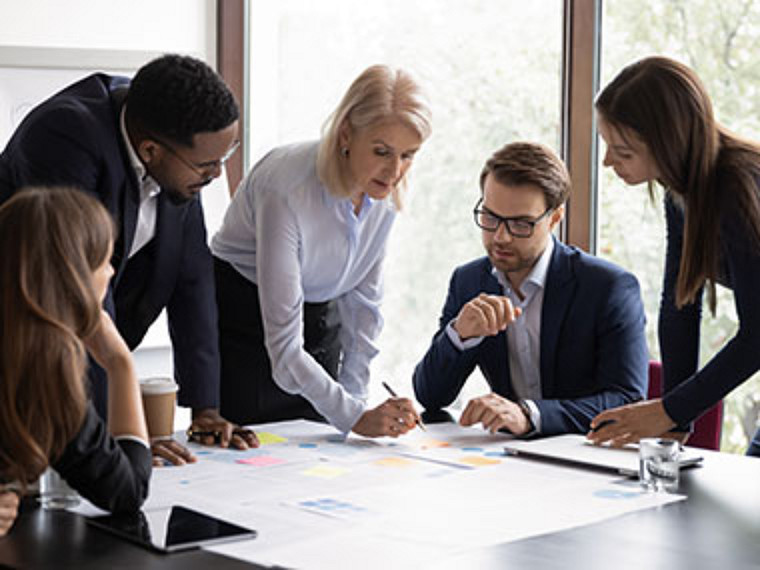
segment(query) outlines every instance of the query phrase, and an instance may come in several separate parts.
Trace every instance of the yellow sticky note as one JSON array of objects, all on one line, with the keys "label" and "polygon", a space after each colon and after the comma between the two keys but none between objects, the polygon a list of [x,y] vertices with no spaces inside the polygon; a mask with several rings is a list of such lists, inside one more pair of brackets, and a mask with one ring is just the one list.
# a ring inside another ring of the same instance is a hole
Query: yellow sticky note
[{"label": "yellow sticky note", "polygon": [[340,467],[325,465],[317,465],[302,472],[305,475],[327,479],[332,479],[347,473],[350,470]]},{"label": "yellow sticky note", "polygon": [[410,465],[413,463],[410,459],[399,457],[387,457],[374,461],[375,465],[387,467],[405,467]]},{"label": "yellow sticky note", "polygon": [[282,437],[275,434],[270,433],[266,432],[255,432],[261,445],[265,445],[277,443],[288,442],[287,438]]},{"label": "yellow sticky note", "polygon": [[501,460],[486,457],[476,456],[467,456],[460,459],[459,462],[463,463],[478,467],[479,466],[492,465],[501,463]]}]

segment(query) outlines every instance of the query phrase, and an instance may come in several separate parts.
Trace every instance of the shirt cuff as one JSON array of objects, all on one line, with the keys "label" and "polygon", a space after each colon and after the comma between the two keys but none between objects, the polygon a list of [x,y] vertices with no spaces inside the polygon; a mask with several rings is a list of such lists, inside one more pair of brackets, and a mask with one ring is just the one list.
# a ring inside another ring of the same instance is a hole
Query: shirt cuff
[{"label": "shirt cuff", "polygon": [[521,437],[530,437],[541,433],[541,415],[540,411],[538,407],[533,400],[523,400],[530,413],[530,419],[532,423],[534,429],[531,431],[526,433]]},{"label": "shirt cuff", "polygon": [[461,351],[467,350],[478,346],[484,337],[475,337],[464,340],[463,341],[453,326],[455,319],[453,319],[446,327],[445,331],[449,339],[456,348]]},{"label": "shirt cuff", "polygon": [[114,441],[128,440],[136,442],[142,444],[146,448],[150,450],[151,449],[150,444],[138,436],[125,434],[125,435],[114,436]]}]

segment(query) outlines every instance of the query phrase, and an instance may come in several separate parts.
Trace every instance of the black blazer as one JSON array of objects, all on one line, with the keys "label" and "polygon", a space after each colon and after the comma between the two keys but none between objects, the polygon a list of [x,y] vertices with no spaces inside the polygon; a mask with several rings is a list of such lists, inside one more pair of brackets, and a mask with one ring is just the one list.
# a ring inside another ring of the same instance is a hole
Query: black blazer
[{"label": "black blazer", "polygon": [[75,489],[84,497],[100,508],[113,512],[133,512],[138,510],[148,496],[149,484],[152,467],[152,455],[147,445],[142,444],[129,438],[114,439],[109,433],[104,421],[94,410],[92,406],[88,406],[84,421],[78,433],[67,445],[61,456],[52,462],[52,467]]},{"label": "black blazer", "polygon": [[[174,357],[175,375],[180,385],[179,403],[193,408],[218,407],[219,365],[217,322],[212,264],[201,203],[197,198],[180,205],[172,203],[163,192],[159,194],[155,236],[150,245],[126,262],[135,233],[139,202],[138,182],[131,166],[120,129],[120,115],[129,85],[128,78],[94,74],[71,85],[34,108],[20,124],[0,157],[0,204],[25,185],[65,185],[78,187],[98,198],[115,218],[119,233],[111,261],[116,271],[105,304],[131,349],[139,345],[149,327],[166,307]],[[96,382],[96,403],[103,405],[104,382]]]},{"label": "black blazer", "polygon": [[[541,413],[541,433],[545,435],[587,431],[591,419],[604,409],[619,406],[644,397],[647,383],[648,351],[645,336],[645,319],[638,283],[635,277],[618,267],[563,244],[556,240],[547,274],[541,318],[540,374],[543,398],[535,402]],[[511,382],[506,332],[484,339],[475,347],[462,351],[455,347],[444,330],[458,314],[462,306],[482,292],[497,295],[503,295],[502,287],[493,275],[491,261],[484,257],[456,269],[452,277],[439,328],[428,351],[413,373],[416,397],[426,409],[439,409],[452,403],[476,365],[480,368],[493,392],[515,401]]]}]

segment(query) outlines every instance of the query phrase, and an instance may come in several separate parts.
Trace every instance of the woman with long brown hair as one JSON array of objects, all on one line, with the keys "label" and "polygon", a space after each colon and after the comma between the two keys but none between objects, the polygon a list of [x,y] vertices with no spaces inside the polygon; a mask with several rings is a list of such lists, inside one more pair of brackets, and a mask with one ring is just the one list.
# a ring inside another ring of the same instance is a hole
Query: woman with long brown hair
[{"label": "woman with long brown hair", "polygon": [[[755,297],[760,289],[760,145],[732,134],[714,119],[710,98],[693,69],[666,57],[648,57],[627,67],[602,91],[596,102],[600,134],[608,145],[604,163],[628,184],[649,183],[651,193],[655,181],[665,188],[665,206],[668,232],[664,284],[659,317],[659,337],[664,373],[664,397],[605,411],[592,421],[592,428],[608,420],[614,421],[588,436],[595,442],[611,441],[615,446],[668,432],[688,429],[687,425],[760,369],[760,304]],[[739,321],[738,333],[703,367],[698,369],[699,332],[703,291],[707,290],[708,306],[715,312],[715,283],[732,288]],[[760,455],[760,430],[747,450],[749,455]]]},{"label": "woman with long brown hair", "polygon": [[[0,208],[0,491],[0,527],[0,534],[5,534],[15,517],[18,502],[1,483],[16,482],[21,489],[38,478],[49,465],[79,493],[99,507],[112,511],[137,510],[147,495],[151,458],[139,390],[131,354],[101,304],[113,271],[110,264],[114,227],[108,212],[94,199],[74,189],[28,189],[15,195]],[[107,372],[109,380],[109,418],[107,427],[88,402],[85,382],[88,351]]]}]

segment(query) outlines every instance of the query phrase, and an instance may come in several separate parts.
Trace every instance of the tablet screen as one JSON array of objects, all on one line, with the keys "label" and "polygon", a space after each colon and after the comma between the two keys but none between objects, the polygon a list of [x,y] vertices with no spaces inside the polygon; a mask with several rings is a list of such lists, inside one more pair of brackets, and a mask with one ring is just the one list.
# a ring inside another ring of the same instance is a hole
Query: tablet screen
[{"label": "tablet screen", "polygon": [[236,540],[255,538],[257,532],[181,506],[173,506],[166,508],[144,511],[128,514],[98,516],[87,519],[89,523],[151,548],[167,552],[196,548],[200,546]]}]

